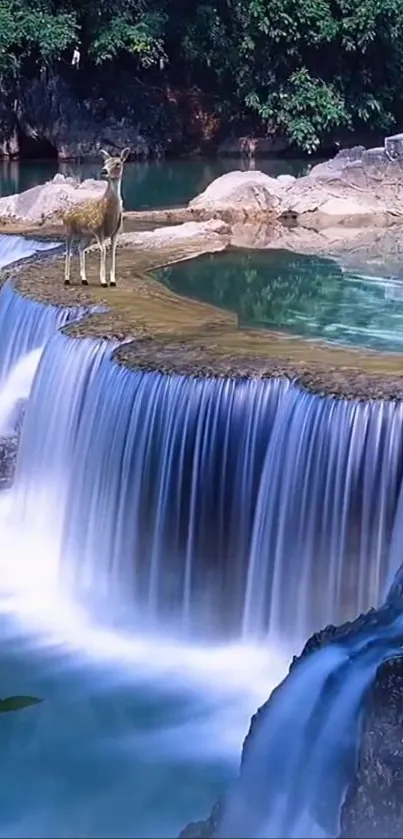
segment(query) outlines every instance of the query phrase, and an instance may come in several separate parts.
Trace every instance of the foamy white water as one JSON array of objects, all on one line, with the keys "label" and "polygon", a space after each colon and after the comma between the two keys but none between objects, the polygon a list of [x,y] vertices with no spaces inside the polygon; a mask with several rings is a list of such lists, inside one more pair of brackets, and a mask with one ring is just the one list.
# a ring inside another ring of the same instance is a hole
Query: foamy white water
[{"label": "foamy white water", "polygon": [[26,400],[29,396],[34,376],[42,354],[43,348],[39,348],[31,351],[21,358],[17,362],[8,375],[0,390],[0,436],[8,434],[12,432],[16,417],[15,415],[16,409],[20,400]]}]

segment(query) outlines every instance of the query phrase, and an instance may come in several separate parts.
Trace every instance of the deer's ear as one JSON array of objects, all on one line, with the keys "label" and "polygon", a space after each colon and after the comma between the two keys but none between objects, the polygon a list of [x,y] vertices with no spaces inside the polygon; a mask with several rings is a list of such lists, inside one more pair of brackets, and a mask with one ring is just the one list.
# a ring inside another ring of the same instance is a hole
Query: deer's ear
[{"label": "deer's ear", "polygon": [[101,157],[105,160],[109,159],[112,156],[106,150],[102,149],[100,149],[99,153]]},{"label": "deer's ear", "polygon": [[124,162],[129,158],[130,152],[131,151],[129,147],[125,147],[121,153],[120,157],[123,163]]}]

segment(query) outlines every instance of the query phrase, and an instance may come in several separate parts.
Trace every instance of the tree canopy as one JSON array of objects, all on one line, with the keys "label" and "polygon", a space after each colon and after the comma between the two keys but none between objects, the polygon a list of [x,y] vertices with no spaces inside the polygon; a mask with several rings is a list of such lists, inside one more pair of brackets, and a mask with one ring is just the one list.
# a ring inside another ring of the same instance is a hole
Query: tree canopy
[{"label": "tree canopy", "polygon": [[179,0],[0,0],[0,77],[3,82],[24,72],[27,66],[38,71],[44,65],[57,66],[77,42],[81,46],[83,71],[113,62],[128,62],[146,82],[148,73],[183,82],[196,85],[213,98],[217,112],[229,120],[258,119],[271,133],[280,132],[305,151],[314,151],[327,133],[339,127],[390,130],[402,114],[403,90],[400,83],[403,67],[403,0],[197,0],[187,3]]}]

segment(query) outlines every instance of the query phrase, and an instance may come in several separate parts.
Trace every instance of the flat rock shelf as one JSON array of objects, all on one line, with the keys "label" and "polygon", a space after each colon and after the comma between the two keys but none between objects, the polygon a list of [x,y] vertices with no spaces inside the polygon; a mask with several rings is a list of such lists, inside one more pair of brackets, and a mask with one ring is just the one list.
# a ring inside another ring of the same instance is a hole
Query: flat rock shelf
[{"label": "flat rock shelf", "polygon": [[213,306],[174,294],[153,276],[153,270],[197,256],[191,244],[181,248],[177,246],[156,252],[126,247],[118,250],[117,263],[118,288],[105,290],[99,286],[99,254],[91,251],[87,258],[88,287],[80,287],[76,259],[73,264],[73,286],[63,287],[63,256],[57,255],[36,257],[2,272],[2,281],[10,277],[20,293],[49,304],[68,305],[104,306],[108,311],[91,314],[79,322],[65,327],[67,333],[76,337],[91,337],[126,341],[114,353],[117,362],[133,368],[196,376],[243,377],[287,377],[314,392],[339,398],[401,400],[403,396],[403,355],[399,354],[333,346],[320,341],[309,341],[275,331],[238,327],[236,315]]}]

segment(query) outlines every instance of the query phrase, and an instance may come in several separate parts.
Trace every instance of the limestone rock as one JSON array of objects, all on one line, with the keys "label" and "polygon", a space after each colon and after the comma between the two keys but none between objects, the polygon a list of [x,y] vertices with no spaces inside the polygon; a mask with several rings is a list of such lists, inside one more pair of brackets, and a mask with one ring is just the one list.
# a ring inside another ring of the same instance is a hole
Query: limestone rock
[{"label": "limestone rock", "polygon": [[395,160],[403,157],[403,132],[395,135],[387,137],[385,141],[385,145],[386,153],[391,159]]},{"label": "limestone rock", "polygon": [[143,249],[159,250],[164,251],[174,249],[190,249],[193,257],[199,252],[203,253],[224,250],[229,243],[230,228],[226,223],[218,219],[212,219],[206,222],[191,222],[137,233],[123,233],[119,238],[119,246]]},{"label": "limestone rock", "polygon": [[7,221],[25,222],[29,224],[40,223],[43,219],[48,219],[71,204],[82,202],[86,200],[100,197],[106,189],[106,182],[89,179],[79,183],[72,179],[59,174],[54,180],[31,188],[21,193],[0,198],[0,219],[3,223]]},{"label": "limestone rock", "polygon": [[252,216],[261,215],[280,208],[280,202],[279,198],[285,187],[276,179],[256,170],[248,171],[235,171],[227,173],[214,180],[202,193],[188,203],[190,208],[222,212],[231,210],[235,216],[238,213],[245,216]]}]

